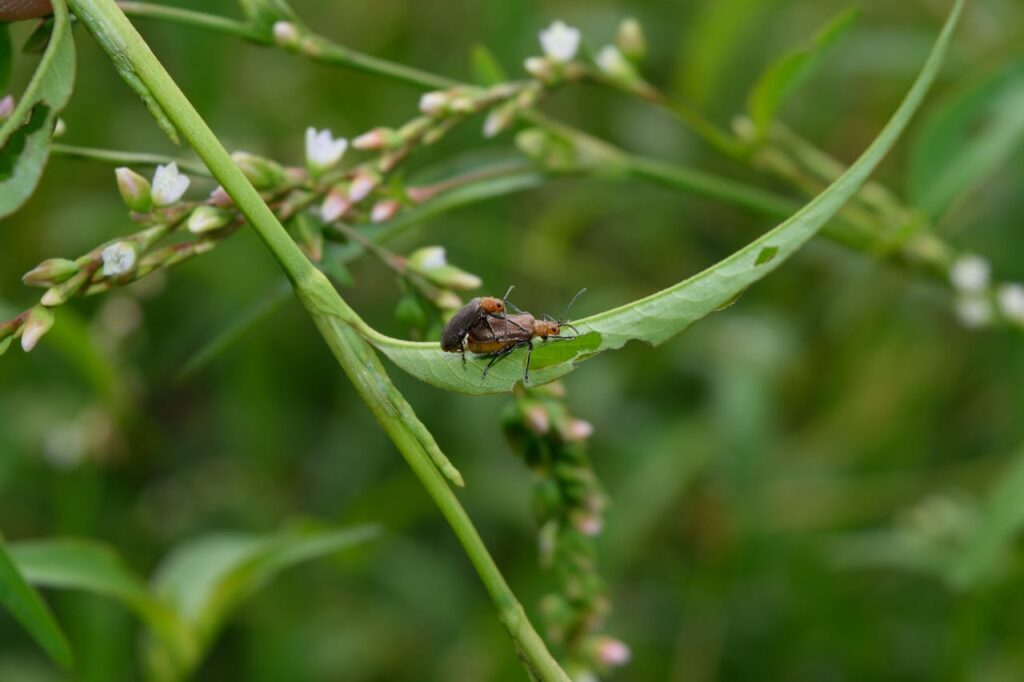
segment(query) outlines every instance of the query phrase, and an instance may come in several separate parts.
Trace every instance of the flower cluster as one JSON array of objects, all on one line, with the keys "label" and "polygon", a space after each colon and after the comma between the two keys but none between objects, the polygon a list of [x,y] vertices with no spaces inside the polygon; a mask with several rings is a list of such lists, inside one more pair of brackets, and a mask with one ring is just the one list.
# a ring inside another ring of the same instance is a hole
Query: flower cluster
[{"label": "flower cluster", "polygon": [[550,85],[566,80],[576,80],[582,78],[596,78],[627,89],[634,89],[644,85],[636,67],[646,55],[646,41],[641,26],[635,19],[629,18],[619,24],[615,44],[606,44],[599,49],[591,62],[577,59],[580,50],[582,35],[579,29],[558,19],[539,33],[539,41],[544,56],[531,56],[524,60],[523,66],[527,73],[539,82]]},{"label": "flower cluster", "polygon": [[1000,319],[1004,322],[1024,329],[1024,285],[1017,283],[1003,283],[993,287],[991,265],[987,259],[974,254],[966,254],[957,258],[949,268],[949,280],[956,294],[955,309],[958,318],[965,327],[978,328],[990,325]]},{"label": "flower cluster", "polygon": [[593,433],[592,425],[569,414],[564,402],[564,387],[557,383],[534,389],[519,389],[503,416],[504,430],[513,450],[522,457],[534,476],[533,504],[539,525],[539,548],[541,564],[559,578],[559,590],[543,598],[542,605],[549,640],[560,650],[568,672],[576,679],[588,679],[629,662],[630,650],[623,642],[600,633],[610,608],[603,582],[597,571],[594,540],[602,533],[606,498],[586,454],[586,442]]}]

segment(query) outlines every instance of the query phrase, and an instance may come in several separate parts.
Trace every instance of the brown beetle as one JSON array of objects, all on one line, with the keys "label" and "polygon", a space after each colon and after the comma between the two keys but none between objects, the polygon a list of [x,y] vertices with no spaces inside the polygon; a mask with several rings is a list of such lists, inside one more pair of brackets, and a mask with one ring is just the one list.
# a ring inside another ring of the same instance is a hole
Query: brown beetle
[{"label": "brown beetle", "polygon": [[[533,339],[572,339],[576,336],[561,336],[561,327],[568,327],[578,334],[578,330],[566,320],[555,320],[545,315],[545,319],[536,319],[531,313],[521,312],[516,314],[506,316],[503,320],[490,324],[477,324],[470,329],[465,340],[465,348],[475,354],[492,357],[481,375],[485,377],[492,366],[518,348],[526,346],[528,350],[524,373],[524,383],[529,383],[529,369],[533,348]],[[566,313],[578,296],[587,289],[583,289],[573,297],[566,309]]]},{"label": "brown beetle", "polygon": [[[506,320],[506,299],[514,287],[510,287],[503,298],[487,297],[479,297],[471,300],[451,317],[445,325],[442,331],[440,344],[443,351],[462,353],[465,364],[465,341],[471,330],[480,325],[485,331],[491,328],[490,319]],[[527,332],[525,328],[514,325],[521,332]]]}]

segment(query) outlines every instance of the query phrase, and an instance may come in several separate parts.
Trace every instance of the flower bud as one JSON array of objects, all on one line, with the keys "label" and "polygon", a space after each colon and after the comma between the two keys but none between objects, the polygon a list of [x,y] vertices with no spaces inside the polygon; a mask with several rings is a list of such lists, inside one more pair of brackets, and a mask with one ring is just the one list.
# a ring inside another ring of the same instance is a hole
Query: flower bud
[{"label": "flower bud", "polygon": [[445,265],[438,267],[429,269],[423,273],[433,282],[439,286],[462,290],[473,289],[480,287],[482,283],[481,278],[473,274],[451,265]]},{"label": "flower bud", "polygon": [[66,133],[67,127],[66,123],[63,118],[58,117],[54,125],[52,136],[53,138],[57,138],[62,137]]},{"label": "flower bud", "polygon": [[596,637],[593,643],[593,650],[595,658],[603,665],[611,667],[617,667],[628,663],[631,657],[631,653],[630,648],[620,640],[607,636]]},{"label": "flower bud", "polygon": [[996,293],[1000,311],[1005,318],[1019,324],[1024,324],[1024,285],[1016,283],[1003,284]]},{"label": "flower bud", "polygon": [[158,207],[168,206],[178,201],[184,194],[190,184],[190,179],[180,172],[175,162],[169,164],[157,166],[153,177],[151,195],[153,204]]},{"label": "flower bud", "polygon": [[483,134],[485,138],[490,138],[494,137],[504,130],[514,121],[517,109],[514,102],[494,108],[486,117],[483,128]]},{"label": "flower bud", "polygon": [[956,290],[963,292],[977,292],[988,287],[991,276],[991,266],[988,260],[980,256],[972,254],[967,254],[958,258],[952,265],[949,272],[950,280]]},{"label": "flower bud", "polygon": [[374,205],[371,211],[371,219],[373,223],[381,223],[389,221],[396,215],[400,208],[399,202],[392,199],[387,199],[378,202]]},{"label": "flower bud", "polygon": [[550,419],[547,411],[540,403],[532,403],[525,406],[522,412],[523,423],[529,430],[538,435],[542,436],[546,434],[550,431]]},{"label": "flower bud", "polygon": [[603,521],[600,515],[592,513],[577,513],[572,515],[572,523],[575,529],[581,533],[589,537],[596,537],[601,534],[603,527]]},{"label": "flower bud", "polygon": [[25,322],[21,339],[21,344],[24,351],[29,352],[36,346],[39,340],[52,326],[54,322],[54,318],[52,312],[46,307],[40,305],[32,308]]},{"label": "flower bud", "polygon": [[320,211],[322,220],[327,223],[331,223],[339,219],[348,211],[352,204],[345,186],[335,186],[327,194],[321,206]]},{"label": "flower bud", "polygon": [[381,176],[371,171],[365,169],[361,169],[356,172],[349,188],[348,197],[352,203],[358,203],[368,196],[377,186],[381,180]]},{"label": "flower bud", "polygon": [[638,80],[639,76],[634,67],[623,55],[617,47],[610,45],[606,45],[599,50],[596,58],[596,62],[601,71],[611,79],[627,83]]},{"label": "flower bud", "polygon": [[90,266],[78,271],[65,281],[55,285],[48,289],[40,299],[40,303],[45,306],[50,307],[61,305],[69,298],[78,292],[92,277],[95,272],[95,266]]},{"label": "flower bud", "polygon": [[435,306],[441,310],[457,310],[462,307],[463,303],[462,299],[456,294],[449,290],[439,290],[430,297]]},{"label": "flower bud", "polygon": [[272,33],[275,44],[281,47],[294,49],[300,45],[300,35],[298,29],[294,23],[282,20],[274,23],[272,29]]},{"label": "flower bud", "polygon": [[354,148],[362,150],[376,150],[389,149],[399,145],[403,142],[403,137],[399,132],[387,127],[377,127],[355,138],[352,143]]},{"label": "flower bud", "polygon": [[446,252],[444,246],[426,246],[418,249],[408,256],[408,261],[409,266],[419,271],[424,272],[447,265]]},{"label": "flower bud", "polygon": [[436,117],[444,113],[448,105],[449,98],[448,93],[441,91],[432,91],[422,95],[419,101],[419,108],[421,112],[429,116]]},{"label": "flower bud", "polygon": [[29,286],[49,287],[66,280],[78,272],[79,267],[74,261],[58,258],[53,258],[42,262],[22,277],[23,283]]},{"label": "flower bud", "polygon": [[127,167],[118,167],[115,172],[118,188],[124,203],[130,210],[141,213],[146,213],[151,210],[153,203],[151,192],[151,184],[145,177]]},{"label": "flower bud", "polygon": [[545,82],[550,82],[555,77],[555,71],[552,63],[549,59],[541,57],[529,57],[523,63],[524,69],[528,74],[538,80]]},{"label": "flower bud", "polygon": [[222,186],[217,186],[211,193],[208,200],[211,205],[221,208],[226,208],[233,205],[233,200]]},{"label": "flower bud", "polygon": [[102,263],[102,276],[107,277],[115,277],[129,272],[135,267],[137,259],[137,248],[134,243],[126,241],[117,241],[105,247],[101,253]]},{"label": "flower bud", "polygon": [[0,122],[2,122],[9,118],[13,113],[15,106],[15,101],[12,95],[5,95],[0,101]]},{"label": "flower bud", "polygon": [[571,418],[564,426],[562,430],[562,436],[566,441],[575,442],[581,442],[586,440],[592,436],[594,428],[591,423],[581,419]]},{"label": "flower bud", "polygon": [[575,56],[579,48],[581,33],[577,28],[570,26],[557,19],[546,29],[540,32],[539,38],[544,54],[555,61],[563,63],[571,61]]},{"label": "flower bud", "polygon": [[231,154],[232,159],[255,188],[259,190],[272,189],[279,186],[284,182],[285,176],[283,166],[273,161],[250,153],[239,151]]},{"label": "flower bud", "polygon": [[626,58],[635,63],[642,61],[647,54],[647,46],[644,32],[640,23],[634,18],[630,17],[621,21],[618,27],[616,39],[617,47]]},{"label": "flower bud", "polygon": [[234,215],[230,211],[212,206],[206,205],[200,205],[194,209],[187,221],[187,229],[194,234],[200,234],[218,229],[228,224],[232,219]]},{"label": "flower bud", "polygon": [[986,326],[993,320],[993,307],[990,301],[986,297],[967,294],[959,297],[954,302],[956,316],[962,325],[967,328],[974,329]]}]

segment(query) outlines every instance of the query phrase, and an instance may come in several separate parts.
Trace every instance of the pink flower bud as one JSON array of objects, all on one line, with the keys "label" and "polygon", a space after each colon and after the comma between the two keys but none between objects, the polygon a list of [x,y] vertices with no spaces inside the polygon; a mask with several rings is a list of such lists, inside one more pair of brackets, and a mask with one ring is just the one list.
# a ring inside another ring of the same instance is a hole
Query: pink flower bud
[{"label": "pink flower bud", "polygon": [[339,219],[348,211],[351,206],[351,202],[343,187],[337,186],[329,191],[320,209],[321,217],[325,222],[330,223]]},{"label": "pink flower bud", "polygon": [[544,435],[548,433],[550,429],[550,421],[548,413],[540,404],[532,404],[525,409],[523,413],[523,421],[525,426],[531,431],[538,435]]},{"label": "pink flower bud", "polygon": [[211,193],[208,200],[211,205],[222,208],[226,208],[233,205],[233,201],[226,191],[222,186],[218,186]]},{"label": "pink flower bud", "polygon": [[273,37],[276,44],[282,47],[296,47],[299,43],[300,38],[298,29],[292,22],[284,21],[276,21],[272,28]]},{"label": "pink flower bud", "polygon": [[351,183],[348,195],[352,203],[358,203],[368,196],[376,187],[380,181],[380,177],[366,170],[359,170],[356,174]]},{"label": "pink flower bud", "polygon": [[399,202],[392,199],[388,199],[377,202],[373,207],[371,213],[371,220],[375,223],[382,223],[391,220],[397,213],[400,208]]},{"label": "pink flower bud", "polygon": [[41,306],[37,306],[32,309],[27,318],[24,326],[21,341],[22,348],[26,352],[30,352],[37,344],[39,340],[52,326],[54,322],[53,314],[45,307]]},{"label": "pink flower bud", "polygon": [[127,167],[118,167],[115,172],[118,188],[126,206],[131,210],[141,213],[147,213],[152,207],[151,184],[145,177]]},{"label": "pink flower bud", "polygon": [[631,657],[631,650],[626,644],[619,640],[608,636],[598,637],[594,645],[594,652],[597,659],[600,663],[607,666],[616,667],[627,664]]},{"label": "pink flower bud", "polygon": [[437,116],[445,112],[449,98],[446,92],[438,91],[434,91],[423,94],[420,99],[419,104],[420,111],[425,114],[431,116]]},{"label": "pink flower bud", "polygon": [[15,101],[12,95],[7,95],[0,100],[0,122],[10,117],[14,110],[15,106]]}]

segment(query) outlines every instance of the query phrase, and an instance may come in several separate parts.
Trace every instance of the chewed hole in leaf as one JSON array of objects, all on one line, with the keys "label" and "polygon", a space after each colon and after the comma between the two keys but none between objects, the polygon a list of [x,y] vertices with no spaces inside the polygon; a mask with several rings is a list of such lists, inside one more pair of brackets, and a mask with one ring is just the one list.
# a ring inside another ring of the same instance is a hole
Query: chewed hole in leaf
[{"label": "chewed hole in leaf", "polygon": [[49,107],[45,104],[41,103],[33,107],[27,123],[16,130],[9,138],[0,151],[0,182],[12,177],[18,161],[25,148],[27,139],[45,125],[49,112]]},{"label": "chewed hole in leaf", "polygon": [[775,246],[767,246],[760,251],[755,261],[755,265],[761,265],[769,262],[775,258],[779,251],[779,248]]}]

